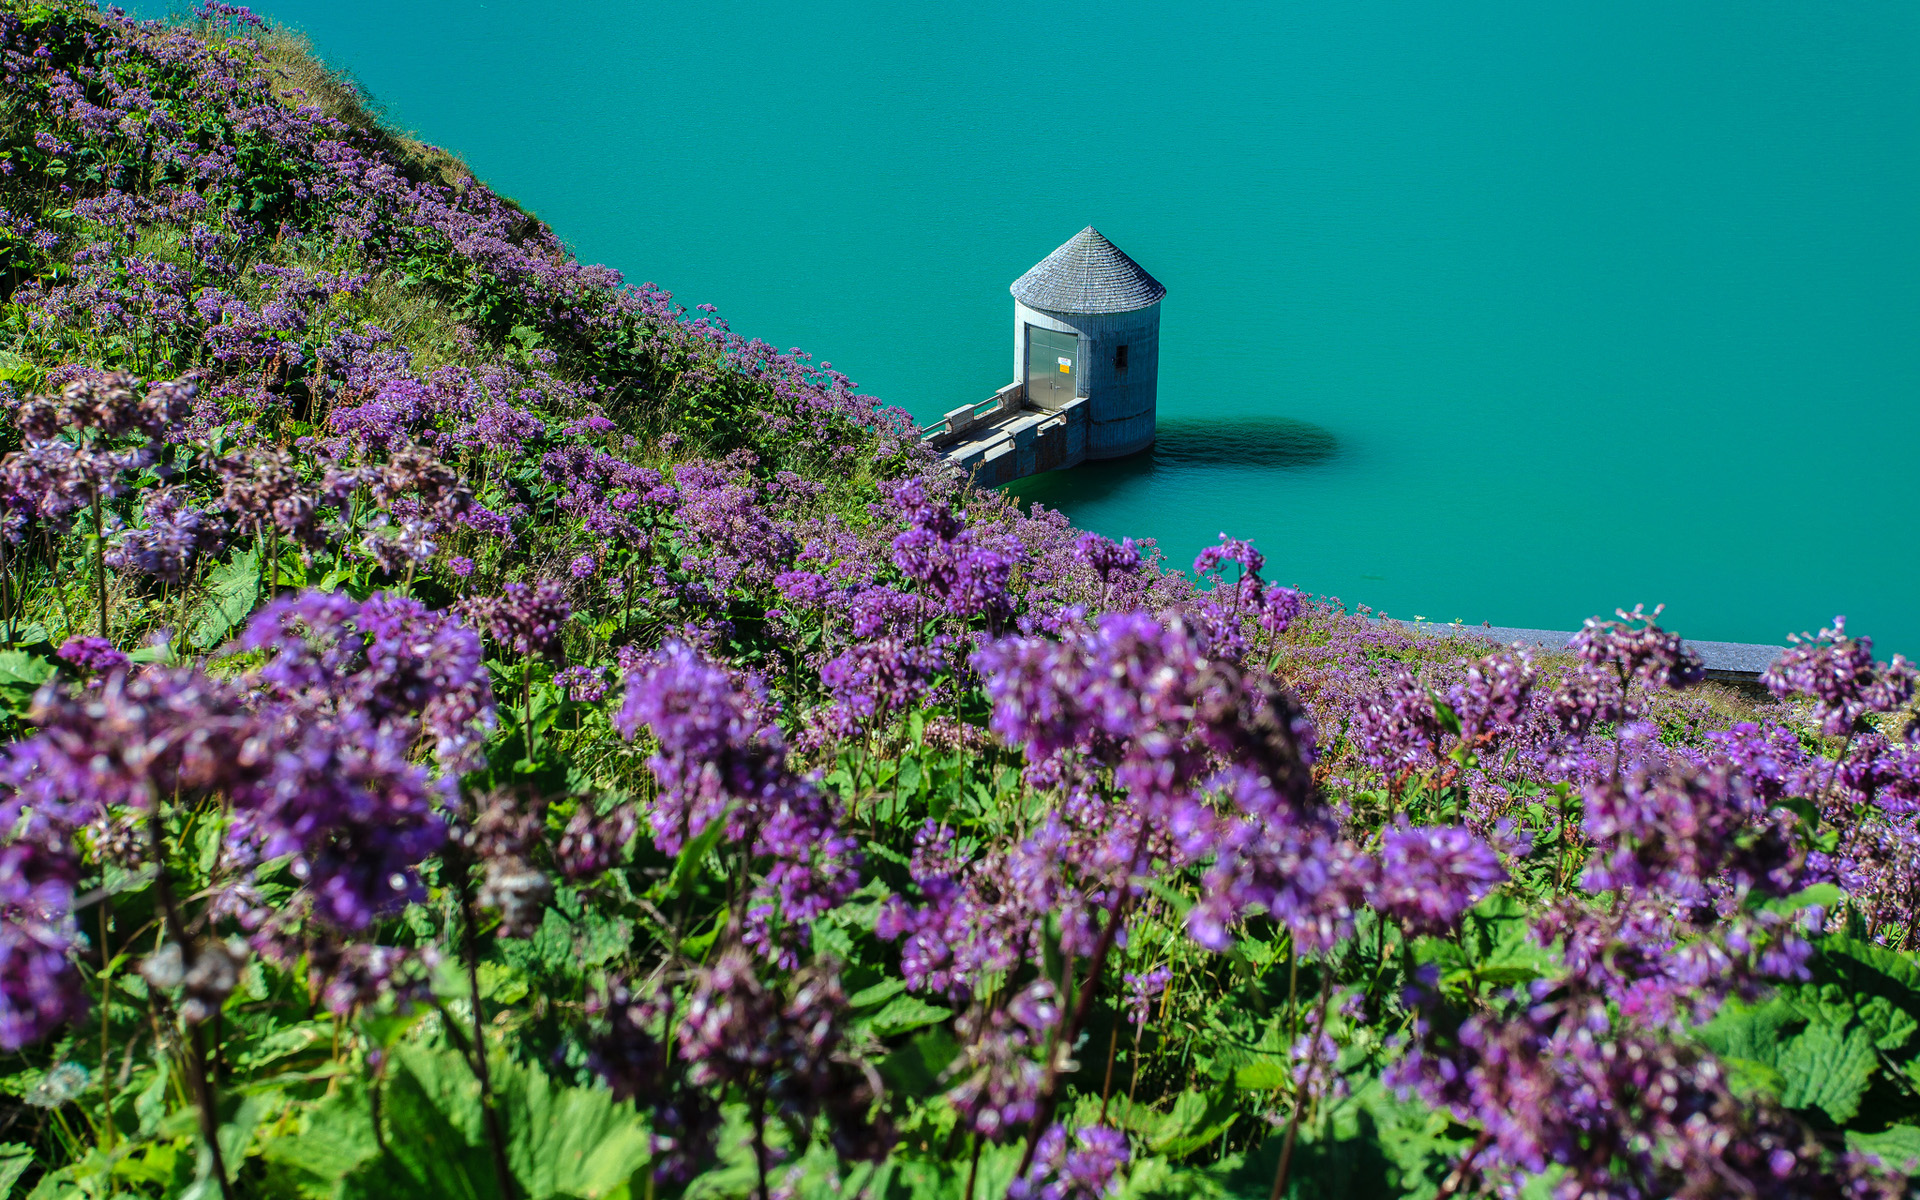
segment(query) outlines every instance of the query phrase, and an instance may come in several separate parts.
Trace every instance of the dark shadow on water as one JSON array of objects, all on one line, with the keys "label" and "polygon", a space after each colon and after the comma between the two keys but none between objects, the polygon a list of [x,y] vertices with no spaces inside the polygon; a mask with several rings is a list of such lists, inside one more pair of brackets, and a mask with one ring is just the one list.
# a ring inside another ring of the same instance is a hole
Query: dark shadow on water
[{"label": "dark shadow on water", "polygon": [[1024,501],[1037,501],[1053,507],[1104,499],[1143,477],[1218,469],[1246,471],[1287,471],[1313,468],[1336,458],[1340,444],[1330,431],[1310,423],[1278,416],[1205,419],[1168,419],[1158,425],[1154,447],[1123,459],[1085,464],[1069,470],[1050,472],[1004,485]]}]

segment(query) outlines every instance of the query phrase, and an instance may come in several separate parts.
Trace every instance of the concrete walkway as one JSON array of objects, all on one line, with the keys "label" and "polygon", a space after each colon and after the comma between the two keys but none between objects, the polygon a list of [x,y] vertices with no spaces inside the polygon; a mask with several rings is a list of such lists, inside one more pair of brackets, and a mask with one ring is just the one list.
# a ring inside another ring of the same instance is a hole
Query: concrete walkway
[{"label": "concrete walkway", "polygon": [[[1784,652],[1785,646],[1689,640],[1684,644],[1702,658],[1710,679],[1751,683]],[[1419,634],[1471,638],[1503,646],[1517,642],[1548,651],[1565,651],[1573,632],[1501,627],[1400,621],[1387,618]]]}]

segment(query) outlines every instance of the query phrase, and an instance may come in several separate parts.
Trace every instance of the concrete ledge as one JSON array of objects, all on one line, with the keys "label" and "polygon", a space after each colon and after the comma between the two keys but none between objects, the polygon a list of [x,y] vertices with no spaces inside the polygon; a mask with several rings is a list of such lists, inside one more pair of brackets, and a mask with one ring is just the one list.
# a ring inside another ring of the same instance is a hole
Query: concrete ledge
[{"label": "concrete ledge", "polygon": [[[1784,646],[1691,640],[1683,643],[1703,660],[1709,678],[1732,682],[1754,682],[1786,650]],[[1410,622],[1387,618],[1391,622],[1423,636],[1472,638],[1503,647],[1518,642],[1531,647],[1552,651],[1565,651],[1574,634],[1570,631],[1551,631],[1520,628]]]}]

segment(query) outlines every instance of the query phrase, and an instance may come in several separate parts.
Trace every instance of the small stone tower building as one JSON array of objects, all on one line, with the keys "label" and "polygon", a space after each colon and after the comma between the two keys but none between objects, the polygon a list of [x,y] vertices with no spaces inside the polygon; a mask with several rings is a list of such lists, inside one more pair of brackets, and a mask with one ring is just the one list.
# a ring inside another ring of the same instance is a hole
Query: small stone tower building
[{"label": "small stone tower building", "polygon": [[1090,225],[1012,283],[1010,290],[1015,299],[1015,380],[1024,382],[1026,405],[1043,410],[1055,410],[1083,396],[1088,416],[1084,458],[1092,460],[1122,457],[1150,447],[1155,437],[1160,302],[1167,289]]}]

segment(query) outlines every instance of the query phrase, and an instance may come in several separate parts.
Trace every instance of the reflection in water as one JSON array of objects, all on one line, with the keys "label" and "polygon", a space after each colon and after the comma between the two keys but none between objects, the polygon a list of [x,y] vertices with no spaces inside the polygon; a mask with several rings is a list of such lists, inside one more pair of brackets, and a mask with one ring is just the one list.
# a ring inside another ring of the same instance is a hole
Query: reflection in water
[{"label": "reflection in water", "polygon": [[1061,508],[1069,501],[1098,501],[1145,477],[1203,470],[1281,471],[1315,467],[1336,457],[1340,448],[1332,432],[1311,423],[1282,417],[1242,417],[1203,419],[1169,419],[1158,424],[1155,444],[1147,450],[1122,459],[1093,463],[1023,479],[1006,486],[1024,501],[1035,501]]}]

